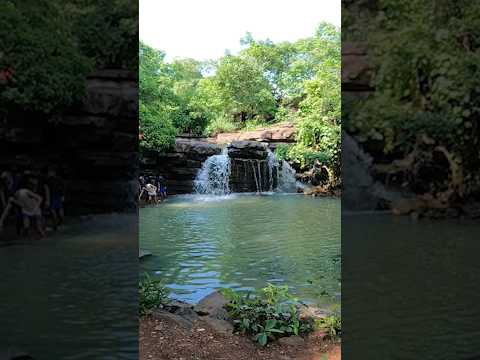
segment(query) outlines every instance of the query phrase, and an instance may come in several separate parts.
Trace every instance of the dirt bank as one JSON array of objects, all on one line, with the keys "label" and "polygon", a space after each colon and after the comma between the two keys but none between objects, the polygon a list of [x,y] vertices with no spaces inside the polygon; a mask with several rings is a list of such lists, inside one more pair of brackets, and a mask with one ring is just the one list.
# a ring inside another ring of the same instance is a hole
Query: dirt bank
[{"label": "dirt bank", "polygon": [[235,334],[225,334],[217,332],[205,321],[201,319],[196,320],[190,328],[177,323],[157,314],[153,314],[140,319],[140,360],[147,360],[340,360],[340,344],[327,340],[323,340],[323,334],[319,332],[313,333],[305,339],[303,344],[296,346],[290,346],[274,343],[263,348],[257,345],[247,337]]}]

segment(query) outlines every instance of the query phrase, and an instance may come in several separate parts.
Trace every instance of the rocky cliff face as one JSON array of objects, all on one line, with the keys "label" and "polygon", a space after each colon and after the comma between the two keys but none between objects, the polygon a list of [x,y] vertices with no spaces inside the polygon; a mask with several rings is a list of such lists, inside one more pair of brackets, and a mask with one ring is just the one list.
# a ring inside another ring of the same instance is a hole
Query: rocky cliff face
[{"label": "rocky cliff face", "polygon": [[233,192],[257,192],[273,190],[276,186],[276,182],[277,178],[276,173],[277,169],[273,167],[268,155],[267,145],[259,142],[251,141],[234,141],[228,147],[228,155],[231,161],[230,190]]},{"label": "rocky cliff face", "polygon": [[154,175],[158,174],[164,177],[167,185],[167,190],[169,194],[179,194],[192,193],[195,178],[204,161],[209,157],[220,153],[222,149],[221,145],[212,144],[202,140],[182,138],[178,138],[173,149],[167,153],[159,153],[155,151],[147,151],[142,154],[141,168],[144,173]]},{"label": "rocky cliff face", "polygon": [[4,155],[0,164],[0,169],[15,165],[20,168],[40,169],[50,165],[58,166],[64,174],[67,188],[66,201],[66,209],[69,214],[135,210],[137,205],[138,141],[138,74],[123,70],[101,70],[90,75],[87,80],[86,97],[82,103],[53,118],[40,118],[36,115],[28,114],[15,114],[7,119],[0,134],[0,141]]}]

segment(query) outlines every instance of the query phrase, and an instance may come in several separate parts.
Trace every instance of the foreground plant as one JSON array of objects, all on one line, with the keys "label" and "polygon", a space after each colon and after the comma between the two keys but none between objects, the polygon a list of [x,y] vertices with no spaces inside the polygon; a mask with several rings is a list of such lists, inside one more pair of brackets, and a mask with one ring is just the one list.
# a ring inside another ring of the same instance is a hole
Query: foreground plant
[{"label": "foreground plant", "polygon": [[235,324],[236,330],[242,333],[253,335],[255,340],[262,346],[266,345],[270,340],[274,340],[281,337],[305,334],[313,330],[313,322],[309,320],[304,320],[300,319],[298,309],[300,302],[289,293],[287,286],[278,287],[268,283],[268,286],[254,293],[247,293],[247,294],[236,292],[230,289],[226,289],[222,292],[228,300],[227,309]]},{"label": "foreground plant", "polygon": [[141,278],[139,284],[139,312],[141,316],[145,315],[153,310],[163,307],[169,303],[168,294],[168,290],[162,285],[160,280],[153,279],[146,273],[144,273]]},{"label": "foreground plant", "polygon": [[339,313],[335,313],[327,316],[316,321],[315,326],[326,331],[328,337],[333,340],[339,339],[341,336],[341,317]]}]

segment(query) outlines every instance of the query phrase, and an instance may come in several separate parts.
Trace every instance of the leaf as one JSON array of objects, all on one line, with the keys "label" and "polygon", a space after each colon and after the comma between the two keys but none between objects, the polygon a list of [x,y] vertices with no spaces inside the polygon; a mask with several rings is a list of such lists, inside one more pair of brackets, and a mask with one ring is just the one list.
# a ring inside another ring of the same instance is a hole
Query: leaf
[{"label": "leaf", "polygon": [[255,338],[256,340],[261,346],[265,346],[267,344],[268,338],[267,334],[264,332],[257,334]]}]

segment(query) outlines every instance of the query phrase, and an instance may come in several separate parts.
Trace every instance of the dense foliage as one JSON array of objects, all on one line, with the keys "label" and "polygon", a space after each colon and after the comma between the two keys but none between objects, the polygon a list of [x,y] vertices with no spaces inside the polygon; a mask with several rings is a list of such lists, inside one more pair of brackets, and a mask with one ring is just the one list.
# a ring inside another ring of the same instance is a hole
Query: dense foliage
[{"label": "dense foliage", "polygon": [[141,277],[139,284],[139,311],[140,315],[144,315],[155,309],[161,308],[169,303],[168,295],[168,291],[162,284],[159,280],[153,279],[146,273]]},{"label": "dense foliage", "polygon": [[[363,29],[363,38],[367,41],[371,61],[375,71],[374,85],[376,90],[374,95],[365,100],[351,102],[346,113],[346,128],[367,144],[381,150],[385,162],[394,159],[409,159],[410,168],[404,169],[416,177],[420,168],[424,169],[427,163],[432,169],[435,163],[448,172],[448,178],[432,179],[431,188],[422,188],[422,192],[442,192],[458,198],[478,188],[479,151],[480,79],[480,10],[473,1],[443,1],[427,2],[418,0],[406,1],[379,0],[368,21],[358,22],[347,16],[349,29]],[[438,160],[444,158],[443,164]]]},{"label": "dense foliage", "polygon": [[314,36],[294,42],[274,43],[270,40],[256,41],[249,33],[241,41],[244,48],[238,55],[228,54],[218,60],[201,63],[191,59],[184,59],[166,62],[165,54],[142,43],[140,51],[140,96],[141,108],[140,125],[143,136],[142,145],[147,148],[166,149],[172,144],[175,134],[184,133],[199,135],[212,135],[222,132],[253,128],[286,121],[297,123],[298,131],[297,143],[285,153],[286,157],[300,167],[308,167],[316,160],[334,168],[339,162],[340,117],[340,32],[331,25],[323,23],[318,28]]},{"label": "dense foliage", "polygon": [[2,48],[0,52],[0,73],[9,75],[0,77],[0,112],[4,115],[9,114],[17,109],[38,114],[49,114],[72,104],[84,95],[86,77],[94,68],[128,66],[136,71],[135,55],[138,42],[137,25],[138,20],[135,2],[124,0],[109,1],[89,0],[48,1],[44,0],[8,0],[0,2],[0,27],[2,31]]},{"label": "dense foliage", "polygon": [[298,300],[289,293],[287,286],[279,287],[269,284],[268,286],[255,293],[242,294],[226,288],[223,292],[229,302],[227,306],[230,315],[234,321],[237,330],[243,333],[253,335],[255,339],[260,345],[264,346],[270,341],[280,337],[303,334],[313,330],[313,322],[299,319],[298,306]]}]

